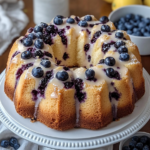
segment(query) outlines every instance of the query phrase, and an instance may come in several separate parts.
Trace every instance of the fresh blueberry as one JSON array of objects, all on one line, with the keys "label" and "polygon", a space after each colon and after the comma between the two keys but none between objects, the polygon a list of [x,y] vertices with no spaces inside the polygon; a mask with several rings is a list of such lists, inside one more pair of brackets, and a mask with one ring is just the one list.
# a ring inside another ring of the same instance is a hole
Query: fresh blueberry
[{"label": "fresh blueberry", "polygon": [[104,59],[101,59],[99,62],[99,64],[103,64],[104,63]]},{"label": "fresh blueberry", "polygon": [[126,28],[124,24],[119,24],[118,27],[119,30],[126,30]]},{"label": "fresh blueberry", "polygon": [[149,25],[150,23],[150,18],[143,18],[143,20],[141,20],[147,24],[145,25]]},{"label": "fresh blueberry", "polygon": [[146,26],[146,23],[144,22],[140,22],[138,26],[140,27],[138,28],[142,28]]},{"label": "fresh blueberry", "polygon": [[90,15],[86,15],[84,18],[85,21],[92,21],[92,17]]},{"label": "fresh blueberry", "polygon": [[29,33],[27,37],[32,38],[30,39],[35,39],[36,37],[34,33],[30,33],[30,35]]},{"label": "fresh blueberry", "polygon": [[95,73],[96,72],[92,69],[87,69],[85,72],[86,78],[89,79],[94,79]]},{"label": "fresh blueberry", "polygon": [[44,47],[44,44],[42,39],[37,39],[34,44],[36,48],[41,49]]},{"label": "fresh blueberry", "polygon": [[36,35],[37,38],[42,39],[43,39],[43,34],[41,32],[37,32]]},{"label": "fresh blueberry", "polygon": [[25,38],[23,41],[23,45],[26,47],[30,46],[34,43],[33,42],[31,38]]},{"label": "fresh blueberry", "polygon": [[24,59],[30,59],[32,57],[32,53],[29,51],[24,51],[23,53],[22,51],[21,58]]},{"label": "fresh blueberry", "polygon": [[147,145],[146,144],[143,148],[143,150],[150,150],[150,147]]},{"label": "fresh blueberry", "polygon": [[130,23],[128,21],[126,24],[125,22],[125,26],[128,30],[132,30],[134,26]]},{"label": "fresh blueberry", "polygon": [[124,17],[127,19],[129,19],[129,20],[134,18],[134,15],[132,14],[128,14]]},{"label": "fresh blueberry", "polygon": [[126,46],[120,46],[117,50],[120,54],[123,53],[128,53],[128,50]]},{"label": "fresh blueberry", "polygon": [[140,150],[138,149],[136,147],[131,150]]},{"label": "fresh blueberry", "polygon": [[134,20],[139,20],[140,21],[142,17],[143,16],[137,15],[135,15],[134,18]]},{"label": "fresh blueberry", "polygon": [[17,144],[13,144],[15,145],[13,146],[15,150],[17,150],[20,146],[20,144],[19,143],[15,143]]},{"label": "fresh blueberry", "polygon": [[88,25],[86,21],[84,20],[82,20],[77,24],[82,27],[87,27]]},{"label": "fresh blueberry", "polygon": [[109,20],[107,16],[103,16],[100,18],[100,22],[103,23],[107,23]]},{"label": "fresh blueberry", "polygon": [[106,25],[102,25],[101,28],[102,31],[105,32],[110,32],[111,31],[110,26]]},{"label": "fresh blueberry", "polygon": [[149,140],[147,136],[143,136],[141,137],[140,138],[140,142],[144,144],[147,144]]},{"label": "fresh blueberry", "polygon": [[135,33],[139,31],[139,28],[133,28],[133,33]]},{"label": "fresh blueberry", "polygon": [[106,71],[106,75],[111,78],[113,78],[114,77],[116,72],[115,71],[113,68],[107,68]]},{"label": "fresh blueberry", "polygon": [[133,138],[132,136],[132,141],[134,141],[138,142],[139,141],[139,137],[138,136],[134,136]]},{"label": "fresh blueberry", "polygon": [[15,137],[11,137],[9,140],[9,144],[12,148],[13,147],[15,146],[13,145],[18,143],[18,141]]},{"label": "fresh blueberry", "polygon": [[125,146],[121,149],[124,150],[132,150],[127,146]]},{"label": "fresh blueberry", "polygon": [[150,35],[150,33],[148,32],[146,32],[142,34],[146,37],[149,37]]},{"label": "fresh blueberry", "polygon": [[51,65],[51,63],[48,58],[43,58],[40,64],[46,68],[49,68]]},{"label": "fresh blueberry", "polygon": [[147,31],[149,31],[150,33],[150,25],[145,27]]},{"label": "fresh blueberry", "polygon": [[125,42],[121,40],[119,40],[113,45],[117,48],[119,48],[121,46],[125,45]]},{"label": "fresh blueberry", "polygon": [[118,28],[118,22],[114,22],[115,27]]},{"label": "fresh blueberry", "polygon": [[54,20],[54,24],[59,25],[63,24],[63,22],[62,18],[55,17]]},{"label": "fresh blueberry", "polygon": [[72,18],[68,18],[67,21],[67,23],[71,24],[75,23],[75,20]]},{"label": "fresh blueberry", "polygon": [[112,57],[107,57],[106,59],[105,57],[104,63],[109,66],[114,66],[116,62],[114,58]]},{"label": "fresh blueberry", "polygon": [[48,27],[47,25],[46,31],[49,33],[57,33],[58,29],[54,27],[56,26],[52,25],[49,25]]},{"label": "fresh blueberry", "polygon": [[121,53],[119,59],[123,61],[128,61],[130,57],[128,53]]},{"label": "fresh blueberry", "polygon": [[127,33],[130,35],[133,33],[132,30],[127,30]]},{"label": "fresh blueberry", "polygon": [[42,51],[40,50],[36,50],[34,54],[35,59],[38,55],[39,58],[42,58],[44,55]]},{"label": "fresh blueberry", "polygon": [[45,28],[49,25],[43,22],[41,22],[40,25],[42,28]]},{"label": "fresh blueberry", "polygon": [[57,71],[56,77],[57,79],[62,81],[66,81],[69,77],[68,73],[65,71],[59,71],[58,73]]},{"label": "fresh blueberry", "polygon": [[38,32],[42,32],[43,30],[44,29],[40,26],[36,25],[34,28],[34,32],[37,33]]},{"label": "fresh blueberry", "polygon": [[132,141],[129,143],[129,146],[132,150],[135,146],[136,147],[137,142],[136,141]]},{"label": "fresh blueberry", "polygon": [[133,25],[134,27],[138,27],[138,26],[140,22],[141,21],[136,21],[138,22],[134,22]]},{"label": "fresh blueberry", "polygon": [[144,149],[143,148],[143,143],[140,142],[136,144],[136,148],[138,148],[140,150]]},{"label": "fresh blueberry", "polygon": [[121,17],[120,20],[123,24],[124,23],[126,22],[126,19],[123,17]]},{"label": "fresh blueberry", "polygon": [[118,32],[115,33],[115,36],[118,38],[123,38],[124,35],[123,32],[118,31]]},{"label": "fresh blueberry", "polygon": [[140,30],[142,34],[146,33],[147,31],[147,29],[145,28],[141,28],[141,30]]},{"label": "fresh blueberry", "polygon": [[1,147],[7,148],[9,145],[9,141],[7,140],[2,140],[0,146],[1,144]]},{"label": "fresh blueberry", "polygon": [[131,35],[138,36],[142,36],[142,34],[139,30],[138,32],[135,32]]},{"label": "fresh blueberry", "polygon": [[37,78],[39,78],[43,77],[44,73],[44,72],[41,67],[35,67],[34,69],[33,67],[32,74],[33,76]]}]

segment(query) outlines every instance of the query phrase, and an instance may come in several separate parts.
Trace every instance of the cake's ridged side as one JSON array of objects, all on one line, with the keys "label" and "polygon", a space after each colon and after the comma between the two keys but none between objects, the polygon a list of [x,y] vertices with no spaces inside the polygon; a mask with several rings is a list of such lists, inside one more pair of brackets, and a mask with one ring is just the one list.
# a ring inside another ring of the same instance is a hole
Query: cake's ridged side
[{"label": "cake's ridged side", "polygon": [[93,86],[86,85],[85,92],[86,90],[86,94],[87,93],[85,102],[81,103],[80,106],[80,127],[90,129],[95,129],[93,130],[99,129],[105,126],[111,122],[112,122],[113,118],[112,113],[112,109],[111,104],[109,98],[109,94],[107,82],[104,79],[101,84],[102,85],[91,87]]},{"label": "cake's ridged side", "polygon": [[[61,130],[65,130],[69,129],[74,128],[75,124],[76,113],[75,112],[75,101],[74,97],[75,89],[73,88],[66,90],[68,89],[64,89],[60,90],[56,87],[53,84],[49,83],[45,92],[45,99],[42,100],[39,105],[37,120],[54,129]],[[56,94],[56,98],[52,98],[51,95],[54,92]]]},{"label": "cake's ridged side", "polygon": [[16,89],[15,93],[14,102],[17,113],[26,118],[32,118],[34,117],[35,103],[32,99],[32,95],[31,93],[34,88],[36,83],[35,78],[34,80],[31,76],[31,78],[26,78],[27,72],[29,70],[26,70],[21,76]]}]

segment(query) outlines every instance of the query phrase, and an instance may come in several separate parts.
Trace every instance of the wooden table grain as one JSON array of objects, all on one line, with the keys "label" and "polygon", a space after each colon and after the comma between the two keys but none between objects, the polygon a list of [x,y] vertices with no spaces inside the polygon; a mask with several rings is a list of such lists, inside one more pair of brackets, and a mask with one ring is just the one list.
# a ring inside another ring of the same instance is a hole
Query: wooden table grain
[{"label": "wooden table grain", "polygon": [[[111,4],[107,3],[102,0],[72,0],[68,1],[70,2],[69,9],[70,7],[70,14],[81,16],[83,16],[87,14],[92,14],[96,16],[96,18],[100,18],[100,17],[105,15],[107,16],[110,14],[111,10]],[[29,27],[33,27],[35,25],[33,19],[33,1],[31,0],[24,0],[25,4],[24,12],[26,13],[29,18],[30,21],[26,27],[21,33],[21,35],[24,35]],[[0,55],[0,73],[5,69],[8,56],[8,55],[13,43],[16,39],[14,39],[5,52],[1,57]],[[150,75],[150,55],[148,56],[142,56],[142,62],[143,66],[148,72]],[[149,132],[150,134],[150,121],[140,130],[142,131]],[[118,146],[119,145],[118,143],[114,145],[114,150],[118,150],[119,149]],[[144,45],[143,46],[144,48]]]}]

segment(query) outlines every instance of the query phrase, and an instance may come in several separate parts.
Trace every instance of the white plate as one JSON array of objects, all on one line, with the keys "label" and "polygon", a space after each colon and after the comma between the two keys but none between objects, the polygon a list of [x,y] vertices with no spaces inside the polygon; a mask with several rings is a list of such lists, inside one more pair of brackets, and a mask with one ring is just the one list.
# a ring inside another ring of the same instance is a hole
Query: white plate
[{"label": "white plate", "polygon": [[[149,91],[147,90],[141,100],[140,100],[135,104],[135,108],[132,114],[129,115],[123,118],[119,119],[119,121],[115,121],[110,124],[104,128],[98,130],[78,129],[75,128],[70,130],[64,131],[59,131],[49,128],[43,124],[39,122],[32,123],[30,120],[31,119],[26,119],[19,115],[16,111],[13,103],[5,94],[3,90],[4,88],[4,77],[6,76],[3,76],[3,78],[0,84],[0,93],[1,97],[0,98],[2,105],[7,114],[18,123],[29,130],[30,130],[39,134],[53,137],[57,138],[68,139],[75,139],[90,138],[99,136],[103,136],[109,134],[118,130],[126,126],[135,120],[144,110],[147,104],[148,99],[149,95]],[[147,81],[145,84],[145,89],[150,89]],[[81,133],[82,131],[82,135]]]},{"label": "white plate", "polygon": [[[72,139],[74,138],[69,139],[65,140],[67,139],[56,138],[39,134],[36,132],[34,132],[25,128],[16,122],[6,113],[5,112],[5,111],[1,104],[0,107],[2,108],[0,111],[0,119],[6,127],[7,127],[13,132],[19,136],[26,139],[38,144],[41,145],[53,148],[60,149],[66,149],[64,150],[71,149],[92,149],[106,146],[112,144],[116,143],[127,138],[132,135],[139,130],[146,124],[149,119],[150,109],[150,100],[146,101],[146,106],[144,112],[132,122],[120,130],[118,130],[114,132],[109,133],[108,135],[102,136],[97,136],[92,138],[88,138],[89,136],[88,134],[87,137],[80,139]],[[148,73],[144,70],[144,75],[146,82],[146,83],[148,86],[146,89],[146,90],[150,95],[149,90],[149,82],[150,82]],[[81,130],[80,131],[80,135],[84,134],[85,132]],[[150,98],[149,96],[147,97],[148,99]],[[3,75],[4,77],[4,72]]]}]

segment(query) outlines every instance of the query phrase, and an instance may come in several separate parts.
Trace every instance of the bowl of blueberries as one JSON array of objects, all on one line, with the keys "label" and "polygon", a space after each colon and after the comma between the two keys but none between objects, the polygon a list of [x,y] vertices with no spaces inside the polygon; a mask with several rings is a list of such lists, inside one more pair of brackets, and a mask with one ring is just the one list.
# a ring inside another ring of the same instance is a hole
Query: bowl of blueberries
[{"label": "bowl of blueberries", "polygon": [[120,142],[119,149],[120,150],[150,150],[150,134],[145,132],[138,132],[131,137]]},{"label": "bowl of blueberries", "polygon": [[112,12],[109,16],[110,21],[112,21],[118,30],[123,30],[127,32],[130,37],[132,42],[133,42],[137,45],[139,49],[140,55],[150,55],[150,7],[142,5],[132,5],[128,6],[122,7]]}]

